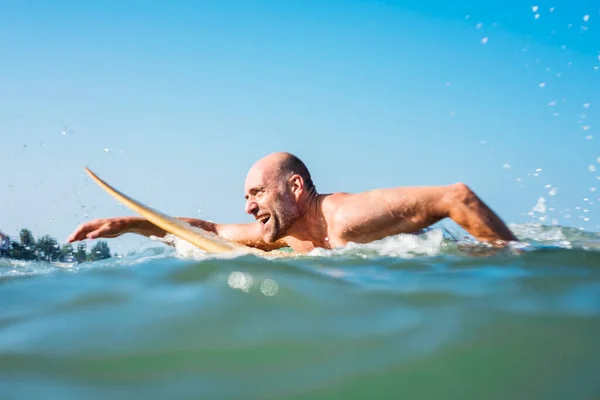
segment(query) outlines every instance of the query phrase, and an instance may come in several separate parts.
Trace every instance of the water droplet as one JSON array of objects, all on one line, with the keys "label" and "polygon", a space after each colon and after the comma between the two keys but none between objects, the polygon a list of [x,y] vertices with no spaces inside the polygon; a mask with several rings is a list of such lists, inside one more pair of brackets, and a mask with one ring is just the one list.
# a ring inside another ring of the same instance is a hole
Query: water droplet
[{"label": "water droplet", "polygon": [[596,187],[591,187],[590,190],[592,192],[596,192]]},{"label": "water droplet", "polygon": [[523,180],[520,178],[516,178],[517,183],[518,182],[521,182]]},{"label": "water droplet", "polygon": [[512,166],[508,163],[505,163],[503,166],[503,168],[508,169],[512,168],[510,167]]},{"label": "water droplet", "polygon": [[106,152],[109,152],[109,149],[108,148],[104,148],[105,153]]},{"label": "water droplet", "polygon": [[540,197],[537,202],[536,204],[531,211],[533,212],[544,213],[546,212],[546,207],[545,202],[546,202],[545,198],[541,197]]},{"label": "water droplet", "polygon": [[275,295],[278,293],[279,287],[278,283],[274,280],[270,279],[265,279],[261,285],[260,291],[266,296],[270,297]]},{"label": "water droplet", "polygon": [[465,17],[465,19],[470,19],[470,15],[467,14]]},{"label": "water droplet", "polygon": [[536,172],[541,172],[542,170],[542,168],[538,168],[537,167]]},{"label": "water droplet", "polygon": [[540,14],[538,13],[539,14],[535,14],[534,19],[536,19],[536,20],[540,18]]},{"label": "water droplet", "polygon": [[537,85],[541,88],[544,88],[546,85],[547,84],[543,82]]},{"label": "water droplet", "polygon": [[248,292],[253,280],[251,275],[247,273],[243,273],[238,271],[234,271],[229,275],[228,280],[228,284],[231,288],[236,289],[240,289],[241,291]]},{"label": "water droplet", "polygon": [[591,172],[595,172],[596,170],[596,166],[592,165],[590,165],[589,164],[588,169]]},{"label": "water droplet", "polygon": [[555,8],[553,7],[552,6],[549,10],[549,12],[553,12]]},{"label": "water droplet", "polygon": [[532,12],[536,13],[538,11],[539,7],[537,5],[533,5],[535,6],[532,6]]},{"label": "water droplet", "polygon": [[487,44],[488,40],[488,37],[485,37],[481,39],[481,43],[483,44]]},{"label": "water droplet", "polygon": [[582,126],[582,129],[585,131],[589,131],[590,127],[586,125],[587,126]]},{"label": "water droplet", "polygon": [[64,131],[60,132],[63,134],[61,135],[65,135],[68,134]]},{"label": "water droplet", "polygon": [[552,102],[548,103],[548,106],[555,106],[556,105],[556,101],[550,101]]},{"label": "water droplet", "polygon": [[584,108],[588,108],[592,105],[589,103],[584,103],[583,106]]},{"label": "water droplet", "polygon": [[588,15],[584,15],[583,20],[585,22],[587,22],[589,20],[590,16]]},{"label": "water droplet", "polygon": [[482,27],[482,23],[479,23],[476,25],[476,29],[481,29]]},{"label": "water droplet", "polygon": [[593,139],[593,135],[587,135],[585,138],[588,140],[592,140]]}]

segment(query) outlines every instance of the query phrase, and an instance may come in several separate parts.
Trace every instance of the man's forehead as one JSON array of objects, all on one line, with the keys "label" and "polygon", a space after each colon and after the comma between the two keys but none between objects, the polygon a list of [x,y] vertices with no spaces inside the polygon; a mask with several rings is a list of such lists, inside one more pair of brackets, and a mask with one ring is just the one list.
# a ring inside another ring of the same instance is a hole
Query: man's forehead
[{"label": "man's forehead", "polygon": [[245,185],[245,190],[247,191],[260,186],[264,185],[265,179],[265,172],[263,168],[252,168],[248,173],[246,178]]},{"label": "man's forehead", "polygon": [[250,169],[247,175],[245,183],[245,191],[264,186],[274,179],[276,170],[270,166],[256,165]]}]

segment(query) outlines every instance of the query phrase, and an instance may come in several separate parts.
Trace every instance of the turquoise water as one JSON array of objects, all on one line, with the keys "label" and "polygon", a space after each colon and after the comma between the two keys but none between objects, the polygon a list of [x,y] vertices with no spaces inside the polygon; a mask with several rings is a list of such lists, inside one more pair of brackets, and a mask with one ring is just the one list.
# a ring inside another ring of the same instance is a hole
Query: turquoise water
[{"label": "turquoise water", "polygon": [[563,228],[524,225],[514,228],[524,245],[489,255],[481,247],[454,242],[435,230],[422,236],[399,236],[366,246],[350,246],[344,250],[316,252],[307,256],[267,260],[252,256],[207,257],[178,242],[176,249],[160,244],[126,257],[70,266],[0,260],[0,397],[8,399],[131,399],[142,398],[267,399],[347,399],[352,398],[431,399],[600,399],[600,235]]}]

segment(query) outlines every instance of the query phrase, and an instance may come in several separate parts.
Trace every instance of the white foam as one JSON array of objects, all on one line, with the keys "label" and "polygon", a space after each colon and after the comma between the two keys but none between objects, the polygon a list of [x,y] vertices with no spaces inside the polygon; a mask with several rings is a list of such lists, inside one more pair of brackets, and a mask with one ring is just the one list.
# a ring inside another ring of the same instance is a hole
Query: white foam
[{"label": "white foam", "polygon": [[433,256],[439,254],[442,248],[444,236],[442,229],[434,229],[422,235],[402,234],[385,238],[374,242],[365,244],[351,243],[343,247],[330,250],[320,248],[314,250],[309,253],[310,256],[359,256],[364,258],[377,257],[392,257],[411,258],[419,256]]}]

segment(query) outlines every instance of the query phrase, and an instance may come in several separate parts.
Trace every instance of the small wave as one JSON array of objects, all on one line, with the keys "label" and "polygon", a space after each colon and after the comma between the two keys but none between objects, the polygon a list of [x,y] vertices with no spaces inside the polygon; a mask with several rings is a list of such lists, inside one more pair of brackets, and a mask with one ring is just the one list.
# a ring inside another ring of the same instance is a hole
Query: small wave
[{"label": "small wave", "polygon": [[309,255],[326,257],[335,256],[342,256],[368,258],[379,257],[389,257],[412,258],[422,256],[433,256],[438,254],[442,251],[444,242],[444,236],[442,230],[432,230],[420,235],[402,234],[385,238],[377,241],[365,244],[351,243],[343,247],[329,250],[319,248],[310,252]]},{"label": "small wave", "polygon": [[534,246],[548,246],[569,249],[574,249],[593,250],[600,251],[600,233],[590,232],[575,228],[556,225],[549,226],[537,223],[526,223],[524,224],[511,224],[510,228],[521,241],[528,243]]}]

